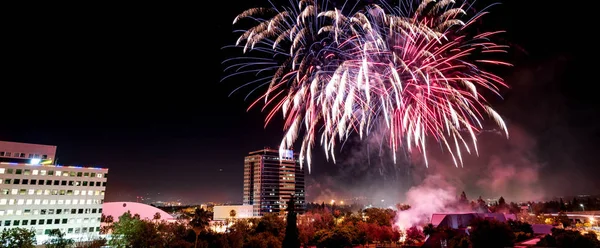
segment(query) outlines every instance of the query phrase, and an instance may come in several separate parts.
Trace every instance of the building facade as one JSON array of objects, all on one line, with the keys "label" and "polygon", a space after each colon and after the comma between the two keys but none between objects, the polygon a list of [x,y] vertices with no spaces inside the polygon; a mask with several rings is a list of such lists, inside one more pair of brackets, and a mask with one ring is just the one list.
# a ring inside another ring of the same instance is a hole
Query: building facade
[{"label": "building facade", "polygon": [[40,163],[41,164],[54,164],[56,157],[56,146],[24,143],[4,141],[0,141],[0,162],[22,163],[25,164],[31,163],[36,164]]},{"label": "building facade", "polygon": [[[214,206],[213,211],[213,221],[222,221],[230,219],[239,219],[250,218],[254,217],[253,210],[253,205],[220,205],[218,206]],[[235,216],[231,216],[233,210]]]},{"label": "building facade", "polygon": [[[99,236],[100,223],[108,173],[108,169],[52,165],[43,165],[35,162],[30,163],[0,162],[0,229],[11,228],[23,228],[35,230],[37,243],[40,244],[47,240],[51,229],[58,229],[65,233],[67,238],[71,238],[77,241],[87,240]],[[54,158],[53,154],[39,154],[45,155],[49,158]],[[15,151],[22,153],[29,154],[24,151]]]},{"label": "building facade", "polygon": [[266,148],[258,151],[251,152],[245,157],[244,166],[244,186],[243,205],[253,205],[253,216],[261,216],[267,213],[284,213],[287,207],[288,200],[294,195],[295,199],[296,211],[302,213],[305,209],[305,173],[304,169],[300,167],[299,161],[293,151],[287,150],[281,153],[275,149]]}]

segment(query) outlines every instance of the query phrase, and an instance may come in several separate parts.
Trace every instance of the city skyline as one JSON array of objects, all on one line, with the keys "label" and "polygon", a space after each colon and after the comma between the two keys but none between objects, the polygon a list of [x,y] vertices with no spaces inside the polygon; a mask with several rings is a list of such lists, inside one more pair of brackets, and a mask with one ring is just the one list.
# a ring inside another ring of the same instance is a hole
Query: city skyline
[{"label": "city skyline", "polygon": [[[218,82],[223,76],[221,62],[229,54],[220,47],[236,43],[231,23],[236,14],[251,6],[267,6],[268,1],[250,1],[225,9],[227,2],[210,2],[205,8],[220,10],[220,15],[204,27],[197,27],[200,22],[191,6],[146,6],[148,11],[127,11],[101,23],[102,12],[89,14],[57,12],[60,17],[48,23],[24,22],[24,26],[61,27],[41,34],[47,37],[40,45],[33,39],[14,38],[7,78],[14,78],[4,91],[29,94],[7,94],[1,101],[11,113],[25,115],[11,119],[7,112],[0,126],[0,140],[40,144],[56,145],[58,164],[106,167],[111,170],[111,182],[106,197],[107,201],[135,201],[137,196],[160,193],[186,202],[240,202],[243,188],[243,158],[248,152],[279,144],[281,139],[280,117],[264,129],[264,114],[257,110],[245,111],[251,99],[243,100],[250,90],[229,95],[242,81]],[[502,178],[540,190],[544,197],[597,193],[600,186],[594,175],[600,174],[597,164],[600,160],[594,153],[599,141],[598,103],[593,101],[593,91],[579,86],[589,82],[593,72],[585,61],[587,40],[571,38],[579,36],[563,20],[579,21],[583,16],[554,18],[557,13],[569,14],[577,6],[544,4],[540,1],[528,2],[505,1],[493,7],[486,25],[508,30],[503,37],[512,46],[508,61],[516,65],[500,73],[512,87],[503,93],[504,99],[490,99],[507,120],[512,140],[508,142],[486,134],[481,149],[484,156],[467,158],[464,168],[456,168],[444,155],[432,154],[438,163],[427,170],[418,160],[400,172],[390,163],[373,162],[377,157],[364,156],[350,162],[353,146],[346,147],[339,153],[347,155],[337,165],[326,161],[320,149],[315,149],[315,164],[311,173],[307,175],[307,201],[367,194],[382,195],[401,201],[405,192],[429,174],[437,173],[449,175],[458,192],[464,190],[472,197],[487,191],[490,196],[504,196],[507,200],[521,198],[498,179],[498,185],[479,182],[475,171],[484,169],[497,172]],[[522,166],[519,161],[506,161],[515,154],[505,148],[516,146],[528,151],[519,155],[536,166]],[[535,181],[519,181],[518,175],[535,175]],[[499,160],[511,167],[498,166],[492,155],[502,153]],[[32,108],[21,107],[27,102],[39,105]],[[348,184],[349,179],[358,181],[355,188]],[[208,39],[200,37],[204,32],[215,37]],[[148,20],[157,13],[162,13],[159,19]],[[31,92],[22,89],[37,89]]]}]

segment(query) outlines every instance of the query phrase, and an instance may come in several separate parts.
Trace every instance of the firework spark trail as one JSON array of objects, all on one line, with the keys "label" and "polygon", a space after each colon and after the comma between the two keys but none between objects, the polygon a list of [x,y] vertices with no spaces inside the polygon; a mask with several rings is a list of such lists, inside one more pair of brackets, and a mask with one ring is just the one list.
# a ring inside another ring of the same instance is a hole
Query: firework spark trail
[{"label": "firework spark trail", "polygon": [[[387,135],[386,139],[394,157],[398,149],[419,150],[427,160],[426,145],[428,137],[432,137],[449,151],[456,166],[461,165],[463,151],[477,153],[477,134],[483,129],[482,120],[485,114],[493,119],[508,138],[506,125],[499,114],[489,106],[480,92],[482,88],[497,94],[500,86],[506,87],[501,78],[481,69],[477,64],[510,65],[504,62],[477,57],[491,53],[504,53],[507,47],[490,42],[490,37],[500,32],[487,32],[472,36],[463,31],[487,12],[477,13],[465,22],[460,19],[467,15],[468,4],[458,4],[453,0],[423,0],[416,8],[410,4],[393,7],[384,2],[357,8],[355,4],[349,14],[344,14],[343,8],[329,7],[327,2],[319,3],[315,0],[299,0],[295,6],[279,8],[256,8],[245,11],[236,18],[234,22],[250,17],[258,23],[240,36],[236,44],[242,46],[245,53],[253,51],[272,54],[273,60],[254,58],[227,67],[235,74],[272,72],[272,78],[267,81],[263,77],[253,81],[268,87],[266,91],[251,107],[263,99],[268,113],[265,126],[280,110],[283,114],[285,135],[280,146],[281,151],[292,147],[301,138],[300,162],[306,160],[310,172],[312,149],[317,140],[325,151],[326,157],[335,161],[336,146],[343,143],[352,134],[357,132],[362,139],[374,128],[385,128]],[[255,17],[271,13],[272,18]],[[278,59],[284,61],[273,64]],[[236,58],[230,61],[243,61]]]}]

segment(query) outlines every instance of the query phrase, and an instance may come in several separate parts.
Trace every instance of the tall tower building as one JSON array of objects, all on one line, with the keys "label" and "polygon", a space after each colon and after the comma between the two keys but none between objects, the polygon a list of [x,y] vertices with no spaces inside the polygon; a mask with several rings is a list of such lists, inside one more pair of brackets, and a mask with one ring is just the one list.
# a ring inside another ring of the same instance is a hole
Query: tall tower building
[{"label": "tall tower building", "polygon": [[243,203],[246,205],[253,205],[253,216],[261,216],[267,213],[284,213],[287,207],[287,201],[293,196],[295,197],[296,209],[301,214],[305,209],[305,173],[303,167],[301,170],[299,162],[292,150],[285,150],[280,157],[280,152],[275,149],[266,148],[258,151],[251,152],[245,157],[244,168],[244,190]]}]

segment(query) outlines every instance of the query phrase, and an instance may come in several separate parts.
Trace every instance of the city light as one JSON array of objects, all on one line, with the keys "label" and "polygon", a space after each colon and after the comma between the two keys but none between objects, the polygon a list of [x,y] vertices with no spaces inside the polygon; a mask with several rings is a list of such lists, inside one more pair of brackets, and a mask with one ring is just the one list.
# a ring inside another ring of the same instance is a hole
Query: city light
[{"label": "city light", "polygon": [[35,159],[31,159],[30,162],[31,165],[39,165],[41,161],[41,159],[37,158],[33,158]]}]

